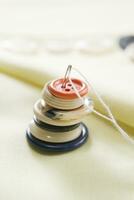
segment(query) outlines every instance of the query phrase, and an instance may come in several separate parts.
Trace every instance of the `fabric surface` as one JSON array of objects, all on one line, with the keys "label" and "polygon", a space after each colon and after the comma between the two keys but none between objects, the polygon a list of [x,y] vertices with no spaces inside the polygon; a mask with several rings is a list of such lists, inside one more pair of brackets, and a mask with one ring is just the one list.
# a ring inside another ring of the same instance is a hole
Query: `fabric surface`
[{"label": "fabric surface", "polygon": [[[1,189],[0,196],[1,200],[28,199],[43,199],[50,200],[55,199],[60,200],[65,199],[92,200],[100,199],[104,200],[109,199],[119,200],[134,199],[134,189],[133,191],[134,179],[133,171],[134,165],[134,161],[133,146],[125,141],[111,124],[101,119],[96,117],[92,114],[87,117],[85,121],[90,131],[90,136],[87,143],[77,150],[68,153],[58,154],[43,154],[37,152],[28,145],[25,136],[25,131],[29,123],[33,116],[33,105],[40,96],[41,89],[46,81],[59,77],[64,75],[66,68],[67,60],[80,70],[93,84],[100,93],[112,110],[116,118],[121,122],[121,126],[133,137],[134,129],[134,104],[134,92],[133,87],[134,83],[133,74],[134,70],[133,65],[124,55],[122,52],[116,49],[116,51],[103,57],[79,57],[79,55],[60,56],[47,54],[46,58],[40,56],[26,57],[15,55],[1,53],[0,62],[0,71],[10,76],[12,79],[1,74],[0,79],[1,83],[0,92],[1,96],[0,105],[1,136],[0,145],[0,164],[1,168],[0,175],[0,185]],[[90,93],[94,100],[96,109],[102,110],[100,105],[94,96]],[[12,78],[17,78],[18,80],[13,79]],[[39,87],[32,87],[34,85]]]},{"label": "fabric surface", "polygon": [[40,97],[40,91],[37,89],[21,82],[0,74],[0,81],[2,85],[0,88],[1,99],[0,100],[0,120],[1,124],[0,129],[1,134],[0,147],[0,189],[1,187],[0,196],[1,200],[27,199],[32,200],[40,199],[53,200],[75,200],[73,199],[81,200],[94,200],[98,199],[103,200],[111,199],[118,200],[134,200],[134,175],[133,171],[134,167],[134,159],[133,146],[127,143],[110,124],[90,114],[84,121],[87,125],[90,131],[90,136],[86,144],[74,151],[61,154],[42,154],[32,149],[27,143],[25,135],[25,130],[33,115],[32,111],[34,102]]}]

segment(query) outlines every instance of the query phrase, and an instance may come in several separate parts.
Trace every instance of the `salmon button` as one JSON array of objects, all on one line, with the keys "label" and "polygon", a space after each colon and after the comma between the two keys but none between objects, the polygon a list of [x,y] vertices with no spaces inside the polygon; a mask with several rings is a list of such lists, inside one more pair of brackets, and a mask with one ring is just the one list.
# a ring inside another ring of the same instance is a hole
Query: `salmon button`
[{"label": "salmon button", "polygon": [[71,79],[72,83],[69,82],[69,80],[67,80],[60,78],[62,79],[58,79],[53,81],[48,85],[48,89],[50,92],[52,94],[57,97],[65,99],[73,99],[78,98],[78,97],[74,89],[73,84],[78,91],[80,95],[81,96],[85,96],[88,92],[88,85],[84,82],[78,79],[74,79],[74,78]]}]

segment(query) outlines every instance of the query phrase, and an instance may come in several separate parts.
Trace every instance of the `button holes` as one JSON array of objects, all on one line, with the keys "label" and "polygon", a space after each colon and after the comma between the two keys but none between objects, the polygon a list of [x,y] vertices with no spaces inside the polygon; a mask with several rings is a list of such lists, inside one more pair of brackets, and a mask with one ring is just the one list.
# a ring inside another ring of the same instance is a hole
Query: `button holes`
[{"label": "button holes", "polygon": [[65,88],[65,91],[69,92],[70,90],[70,88]]},{"label": "button holes", "polygon": [[72,84],[70,83],[66,84],[69,86],[72,86]]},{"label": "button holes", "polygon": [[61,85],[61,88],[65,88],[65,86]]}]

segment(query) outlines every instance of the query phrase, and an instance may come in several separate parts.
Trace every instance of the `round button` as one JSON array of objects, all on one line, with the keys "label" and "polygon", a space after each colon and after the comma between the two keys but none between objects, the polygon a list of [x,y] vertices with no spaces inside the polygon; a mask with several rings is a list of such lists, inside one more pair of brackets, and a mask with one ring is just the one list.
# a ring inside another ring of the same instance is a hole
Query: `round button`
[{"label": "round button", "polygon": [[69,80],[62,79],[58,79],[53,81],[48,85],[48,89],[54,96],[65,99],[73,99],[78,98],[78,97],[75,91],[73,86],[75,86],[75,87],[79,93],[81,97],[82,96],[83,96],[87,94],[88,92],[88,87],[86,83],[78,79],[76,79],[72,78],[71,80],[72,82],[71,84]]}]

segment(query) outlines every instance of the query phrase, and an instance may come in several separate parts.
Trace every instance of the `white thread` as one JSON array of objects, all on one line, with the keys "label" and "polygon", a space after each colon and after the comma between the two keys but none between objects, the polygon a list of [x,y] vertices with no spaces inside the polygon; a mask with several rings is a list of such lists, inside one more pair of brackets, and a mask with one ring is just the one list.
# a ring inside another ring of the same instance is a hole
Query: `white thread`
[{"label": "white thread", "polygon": [[[91,87],[91,88],[102,105],[107,112],[109,116],[109,117],[102,114],[94,109],[92,110],[93,112],[94,113],[99,116],[113,123],[113,124],[122,136],[128,141],[133,144],[134,144],[134,140],[120,127],[112,113],[110,109],[99,94],[93,86],[81,72],[77,69],[73,67],[72,69],[73,69],[82,76],[84,80],[85,80],[89,87]],[[81,97],[79,92],[74,85],[70,78],[70,77],[68,78],[71,83],[72,84],[75,91],[78,97],[83,101],[83,98]]]}]

